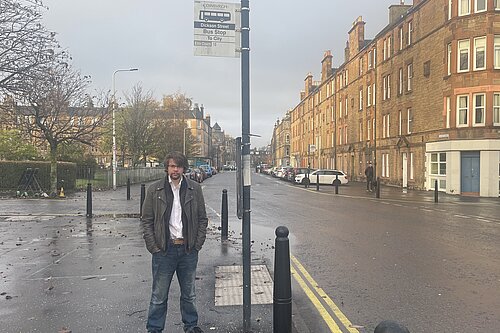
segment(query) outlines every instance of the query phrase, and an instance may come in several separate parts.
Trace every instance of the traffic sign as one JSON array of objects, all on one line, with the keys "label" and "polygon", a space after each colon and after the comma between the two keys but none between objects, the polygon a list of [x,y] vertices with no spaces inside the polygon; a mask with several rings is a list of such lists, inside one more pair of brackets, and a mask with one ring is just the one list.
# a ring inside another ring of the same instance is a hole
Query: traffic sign
[{"label": "traffic sign", "polygon": [[240,4],[234,3],[211,2],[203,1],[194,1],[194,56],[240,57],[239,49],[240,45]]}]

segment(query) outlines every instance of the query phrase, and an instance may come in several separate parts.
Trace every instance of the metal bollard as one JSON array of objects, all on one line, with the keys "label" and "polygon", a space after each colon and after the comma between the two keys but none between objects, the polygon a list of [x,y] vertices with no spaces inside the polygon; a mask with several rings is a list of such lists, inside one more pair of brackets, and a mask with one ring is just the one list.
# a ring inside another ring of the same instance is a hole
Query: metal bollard
[{"label": "metal bollard", "polygon": [[380,198],[380,186],[381,188],[380,184],[381,186],[380,181],[380,177],[377,177],[376,180],[376,198]]},{"label": "metal bollard", "polygon": [[339,188],[339,184],[340,182],[338,178],[338,174],[336,174],[335,185],[335,194],[336,194],[340,193],[338,192]]},{"label": "metal bollard", "polygon": [[389,320],[385,320],[378,324],[374,331],[374,333],[410,333],[408,329],[404,326],[394,321]]},{"label": "metal bollard", "polygon": [[141,189],[140,206],[140,216],[142,219],[142,209],[143,203],[145,199],[145,184],[141,184]]},{"label": "metal bollard", "polygon": [[316,191],[319,191],[320,184],[319,183],[319,171],[316,175]]},{"label": "metal bollard", "polygon": [[127,200],[130,200],[130,178],[127,178]]},{"label": "metal bollard", "polygon": [[435,184],[434,197],[434,202],[437,203],[438,203],[438,180],[435,180]]},{"label": "metal bollard", "polygon": [[92,218],[93,215],[92,210],[92,185],[93,184],[89,183],[87,185],[87,211],[86,215],[88,218]]},{"label": "metal bollard", "polygon": [[292,310],[291,278],[290,265],[289,238],[288,240],[289,231],[287,227],[283,226],[279,226],[276,230],[275,251],[274,278],[273,303],[273,333],[288,333],[292,332],[291,328]]},{"label": "metal bollard", "polygon": [[222,194],[222,198],[221,219],[221,239],[223,240],[227,240],[228,238],[228,204],[227,189],[223,189]]}]

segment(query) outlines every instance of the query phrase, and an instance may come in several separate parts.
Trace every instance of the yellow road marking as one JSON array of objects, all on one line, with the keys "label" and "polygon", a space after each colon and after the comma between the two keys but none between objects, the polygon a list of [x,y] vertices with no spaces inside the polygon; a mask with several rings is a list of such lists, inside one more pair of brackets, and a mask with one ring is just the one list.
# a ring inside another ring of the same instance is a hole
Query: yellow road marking
[{"label": "yellow road marking", "polygon": [[319,300],[314,293],[309,287],[299,274],[298,274],[293,266],[291,266],[291,272],[295,279],[301,287],[316,308],[321,316],[329,327],[331,332],[336,333],[342,333],[339,327]]},{"label": "yellow road marking", "polygon": [[[340,320],[347,330],[351,333],[359,333],[359,331],[351,326],[353,325],[338,307],[324,291],[322,288],[320,288],[316,282],[306,270],[296,257],[290,255],[291,260],[297,267],[304,277],[314,289],[319,296],[323,299],[333,312],[336,317]],[[298,281],[302,288],[304,289],[303,285]],[[308,286],[306,286],[309,291],[312,291]],[[308,294],[308,296],[314,304],[314,302]],[[316,297],[314,293],[312,297]],[[294,276],[296,279],[297,280],[296,276]],[[304,290],[307,293],[308,292]]]}]

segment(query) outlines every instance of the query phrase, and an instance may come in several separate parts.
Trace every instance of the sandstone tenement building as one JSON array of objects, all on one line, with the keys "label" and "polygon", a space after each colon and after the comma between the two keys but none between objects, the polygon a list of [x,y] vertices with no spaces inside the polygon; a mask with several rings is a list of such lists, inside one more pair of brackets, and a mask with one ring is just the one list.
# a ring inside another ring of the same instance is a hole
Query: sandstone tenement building
[{"label": "sandstone tenement building", "polygon": [[[332,67],[332,55],[330,51],[325,52],[322,62],[321,81],[314,81],[310,73],[305,77],[305,89],[300,94],[300,102],[285,114],[289,119],[277,122],[273,138],[274,161],[292,165],[343,169],[352,180],[363,180],[367,161],[374,161],[376,175],[382,183],[419,189],[434,189],[436,180],[440,191],[454,194],[499,197],[500,161],[500,0],[414,0],[412,5],[401,3],[389,7],[389,24],[371,40],[364,39],[364,23],[361,17],[357,18],[348,33],[343,63],[337,68]],[[278,136],[290,132],[289,146]]]}]

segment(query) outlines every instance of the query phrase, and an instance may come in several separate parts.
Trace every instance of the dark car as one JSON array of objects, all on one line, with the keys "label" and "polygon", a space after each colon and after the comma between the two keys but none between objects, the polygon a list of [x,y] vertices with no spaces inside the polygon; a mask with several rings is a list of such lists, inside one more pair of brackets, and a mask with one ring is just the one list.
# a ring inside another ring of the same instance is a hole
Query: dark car
[{"label": "dark car", "polygon": [[[288,181],[295,182],[295,176],[299,174],[306,174],[308,169],[307,167],[298,167],[290,170],[287,177]],[[309,172],[312,172],[316,169],[309,169]]]}]

